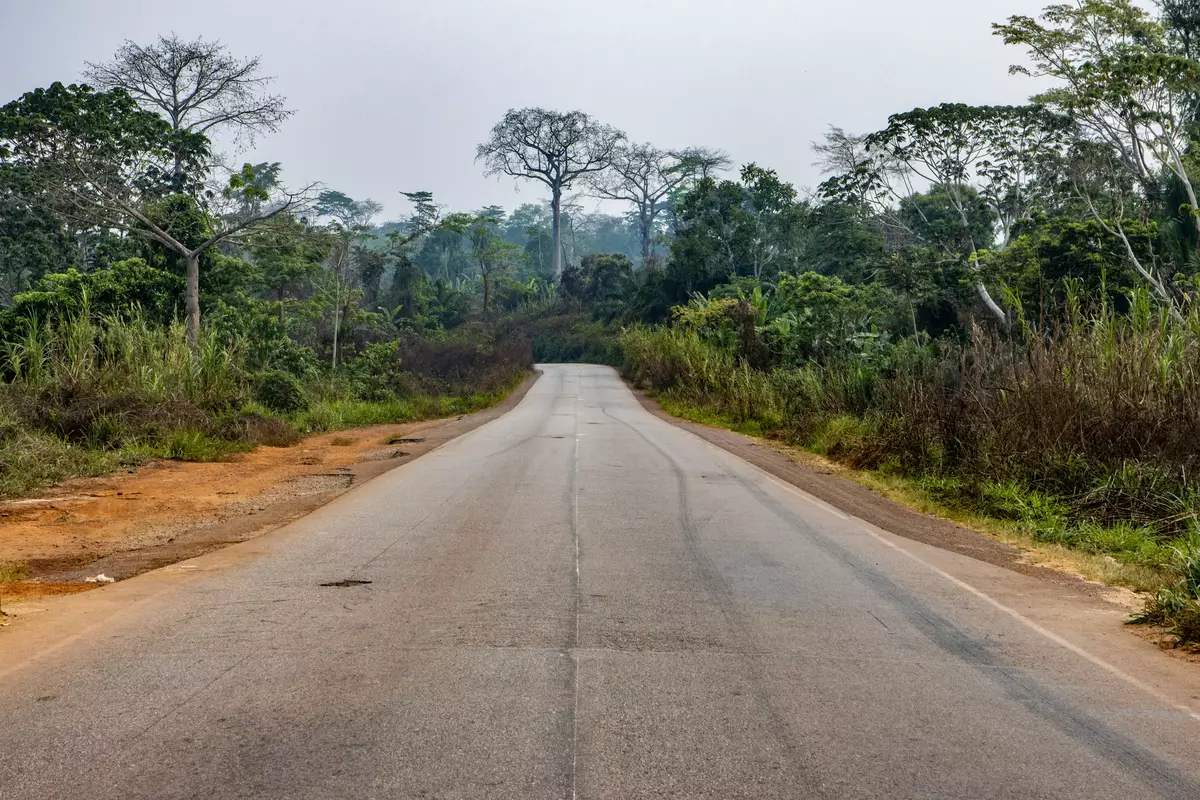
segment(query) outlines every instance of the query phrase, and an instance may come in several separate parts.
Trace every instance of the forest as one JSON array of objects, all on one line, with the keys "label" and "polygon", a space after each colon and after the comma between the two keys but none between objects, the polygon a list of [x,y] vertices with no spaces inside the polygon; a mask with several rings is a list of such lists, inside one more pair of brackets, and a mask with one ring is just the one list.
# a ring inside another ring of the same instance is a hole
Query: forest
[{"label": "forest", "polygon": [[307,432],[460,413],[496,402],[538,362],[581,361],[612,364],[678,415],[784,440],[896,485],[946,511],[994,521],[1011,535],[1093,556],[1096,575],[1148,593],[1142,621],[1167,625],[1182,642],[1200,640],[1200,297],[1200,147],[1200,0],[1161,0],[1152,11],[1128,0],[1072,0],[992,26],[1012,52],[1012,80],[1050,87],[1020,106],[945,104],[896,112],[875,132],[850,132],[834,125],[811,149],[826,179],[816,188],[795,187],[773,169],[697,143],[645,144],[581,111],[513,109],[481,136],[475,157],[481,172],[530,184],[546,199],[514,208],[447,209],[427,187],[401,187],[410,215],[383,221],[381,204],[322,185],[289,185],[281,163],[237,163],[218,145],[287,130],[288,101],[272,93],[263,65],[213,42],[172,37],[125,45],[106,63],[81,65],[82,78],[33,89],[0,109],[0,493],[15,496],[73,475],[101,474],[152,457],[209,460],[260,444],[287,445]]}]

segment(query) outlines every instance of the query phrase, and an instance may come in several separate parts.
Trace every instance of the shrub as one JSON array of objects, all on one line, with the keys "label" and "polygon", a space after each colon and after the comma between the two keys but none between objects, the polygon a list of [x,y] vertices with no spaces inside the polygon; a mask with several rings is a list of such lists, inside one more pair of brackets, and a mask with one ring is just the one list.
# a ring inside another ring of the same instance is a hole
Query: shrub
[{"label": "shrub", "polygon": [[38,283],[35,290],[16,295],[12,308],[3,312],[3,328],[10,332],[19,330],[25,320],[36,318],[53,321],[63,319],[84,309],[99,315],[125,314],[136,309],[138,314],[152,314],[158,324],[168,324],[182,305],[184,282],[180,276],[150,266],[139,257],[116,262],[107,268],[84,273],[74,270],[45,276]]},{"label": "shrub", "polygon": [[353,394],[360,399],[377,402],[394,398],[398,390],[404,392],[404,385],[398,353],[399,341],[370,344],[346,365]]},{"label": "shrub", "polygon": [[258,383],[255,393],[257,400],[270,410],[278,413],[287,414],[303,411],[309,407],[309,400],[299,380],[289,373],[277,370],[262,372],[258,377]]}]

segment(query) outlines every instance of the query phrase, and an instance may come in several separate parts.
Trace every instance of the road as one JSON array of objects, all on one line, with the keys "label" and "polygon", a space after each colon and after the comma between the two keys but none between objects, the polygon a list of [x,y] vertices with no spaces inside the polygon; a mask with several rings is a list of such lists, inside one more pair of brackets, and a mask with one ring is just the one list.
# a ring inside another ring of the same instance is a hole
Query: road
[{"label": "road", "polygon": [[64,601],[59,623],[0,642],[0,798],[44,798],[1192,798],[1200,796],[1200,717],[1123,666],[1067,640],[978,586],[993,585],[1037,605],[1037,580],[889,536],[784,486],[766,474],[644,411],[613,371],[601,367],[551,366],[515,410],[260,540]]}]

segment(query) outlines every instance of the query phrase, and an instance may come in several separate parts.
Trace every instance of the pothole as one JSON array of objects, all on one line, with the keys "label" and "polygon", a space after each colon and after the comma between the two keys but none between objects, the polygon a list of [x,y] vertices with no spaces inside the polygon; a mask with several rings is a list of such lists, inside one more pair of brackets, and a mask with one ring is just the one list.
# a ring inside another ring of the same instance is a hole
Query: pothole
[{"label": "pothole", "polygon": [[386,443],[390,445],[401,444],[411,444],[422,443],[426,441],[426,437],[404,436],[395,436],[388,439]]}]

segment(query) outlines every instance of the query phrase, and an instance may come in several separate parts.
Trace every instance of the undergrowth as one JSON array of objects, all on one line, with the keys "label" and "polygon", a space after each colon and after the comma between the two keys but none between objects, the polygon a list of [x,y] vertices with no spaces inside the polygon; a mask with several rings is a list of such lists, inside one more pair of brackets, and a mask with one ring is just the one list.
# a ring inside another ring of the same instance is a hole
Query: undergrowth
[{"label": "undergrowth", "polygon": [[21,335],[3,345],[0,366],[7,380],[0,385],[0,497],[21,496],[70,478],[98,476],[154,458],[207,462],[224,460],[260,445],[290,446],[306,434],[370,425],[462,415],[499,403],[529,370],[528,343],[518,340],[494,344],[484,332],[367,347],[333,376],[310,370],[301,377],[275,369],[255,370],[247,363],[245,342],[206,330],[195,348],[189,346],[183,326],[151,324],[135,309],[103,316],[90,313],[85,297],[81,307],[50,324],[33,317],[25,322]]}]

